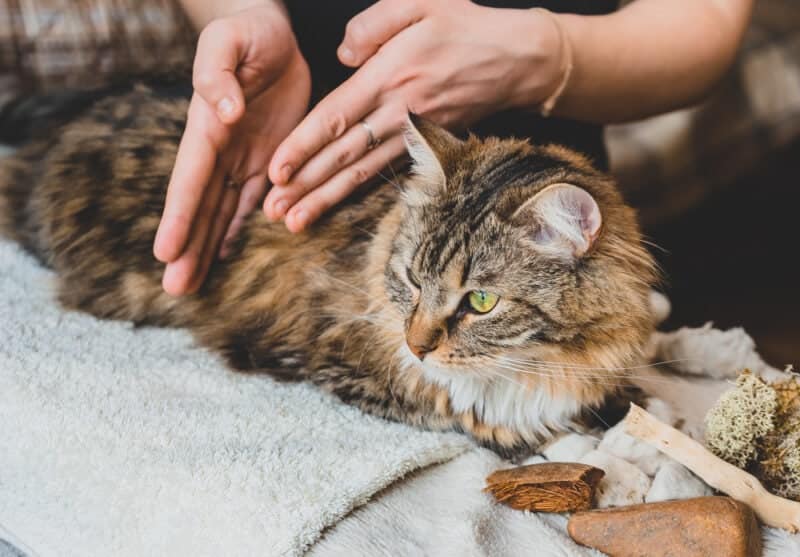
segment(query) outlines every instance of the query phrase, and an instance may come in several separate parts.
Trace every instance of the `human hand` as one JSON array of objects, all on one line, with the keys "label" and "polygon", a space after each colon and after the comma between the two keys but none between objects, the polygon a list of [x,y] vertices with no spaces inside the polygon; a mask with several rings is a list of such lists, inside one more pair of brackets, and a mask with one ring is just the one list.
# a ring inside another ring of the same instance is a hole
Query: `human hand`
[{"label": "human hand", "polygon": [[167,264],[162,283],[168,293],[178,295],[195,292],[202,284],[211,262],[222,246],[220,255],[225,256],[227,242],[235,236],[245,217],[262,199],[267,186],[267,167],[276,147],[298,123],[307,111],[311,85],[309,69],[299,50],[285,10],[277,3],[270,2],[211,22],[200,35],[193,73],[194,94],[189,105],[187,121],[168,188],[165,206],[154,245],[154,256]]},{"label": "human hand", "polygon": [[[298,232],[405,151],[401,131],[409,110],[450,128],[465,126],[491,113],[511,107],[535,106],[557,89],[562,76],[563,39],[553,15],[543,10],[490,9],[465,0],[382,0],[353,18],[347,25],[345,37],[337,52],[342,63],[359,68],[354,75],[320,102],[277,149],[269,166],[269,176],[274,185],[264,201],[264,214],[273,219],[285,218],[287,228]],[[369,150],[370,130],[381,144]]]}]

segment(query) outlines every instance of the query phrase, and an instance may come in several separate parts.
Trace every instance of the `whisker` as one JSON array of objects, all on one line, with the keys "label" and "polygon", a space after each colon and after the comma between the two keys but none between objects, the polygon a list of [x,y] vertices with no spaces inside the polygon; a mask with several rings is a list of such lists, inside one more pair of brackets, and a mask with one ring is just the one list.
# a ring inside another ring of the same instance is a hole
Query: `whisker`
[{"label": "whisker", "polygon": [[389,184],[393,186],[396,190],[401,191],[402,191],[402,186],[397,182],[390,179],[385,175],[382,172],[378,171],[378,175]]},{"label": "whisker", "polygon": [[562,362],[515,358],[510,356],[492,356],[506,361],[525,364],[533,364],[561,368],[610,371],[629,371],[674,364],[679,363],[693,362],[694,360],[688,358],[667,360],[633,366],[615,367],[592,366],[587,364],[574,364]]},{"label": "whisker", "polygon": [[583,406],[583,407],[594,415],[607,429],[611,429],[612,426],[601,417],[589,404]]},{"label": "whisker", "polygon": [[581,379],[594,380],[599,383],[605,382],[607,384],[622,385],[623,383],[619,381],[610,382],[609,379],[631,379],[633,378],[658,382],[669,382],[669,378],[657,376],[610,374],[600,369],[587,369],[575,370],[562,366],[539,366],[535,364],[522,365],[511,362],[504,363],[495,356],[484,356],[484,361],[488,361],[489,365],[494,365],[500,368],[513,372],[550,378],[551,379]]},{"label": "whisker", "polygon": [[[355,225],[353,228],[362,232],[370,236],[370,237],[374,238],[378,235],[374,232],[372,232],[363,227]],[[374,278],[376,277],[371,277]]]},{"label": "whisker", "polygon": [[[551,372],[543,372],[535,370],[523,370],[501,366],[499,368],[512,372],[527,375],[543,377],[556,381],[565,381],[571,379],[565,375],[563,376],[555,375]],[[575,377],[572,379],[590,380],[595,384],[619,387],[625,384],[620,380],[615,381],[613,377],[598,375],[585,375]]]},{"label": "whisker", "polygon": [[527,386],[523,384],[508,376],[493,370],[490,367],[481,371],[487,372],[491,375],[508,381],[515,384],[521,388],[526,390]]},{"label": "whisker", "polygon": [[[624,385],[623,379],[635,379],[638,381],[650,381],[656,383],[666,383],[673,382],[671,378],[657,376],[633,375],[627,375],[627,376],[602,373],[592,373],[585,371],[563,370],[559,370],[551,368],[538,369],[535,367],[528,368],[504,364],[498,362],[494,362],[498,367],[517,373],[542,377],[557,380],[577,379],[582,380],[590,380],[597,384],[620,386]],[[566,371],[571,371],[568,377]]]}]

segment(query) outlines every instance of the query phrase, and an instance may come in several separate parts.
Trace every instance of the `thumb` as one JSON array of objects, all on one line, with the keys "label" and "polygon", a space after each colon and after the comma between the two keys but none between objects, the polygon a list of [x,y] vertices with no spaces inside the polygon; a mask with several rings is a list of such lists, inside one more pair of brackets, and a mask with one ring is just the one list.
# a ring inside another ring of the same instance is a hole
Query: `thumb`
[{"label": "thumb", "polygon": [[237,30],[236,19],[220,19],[211,22],[200,34],[193,69],[193,86],[196,92],[212,107],[223,124],[230,125],[238,121],[244,113],[245,105],[245,98],[236,74],[236,70],[240,63],[244,52],[241,35]]}]

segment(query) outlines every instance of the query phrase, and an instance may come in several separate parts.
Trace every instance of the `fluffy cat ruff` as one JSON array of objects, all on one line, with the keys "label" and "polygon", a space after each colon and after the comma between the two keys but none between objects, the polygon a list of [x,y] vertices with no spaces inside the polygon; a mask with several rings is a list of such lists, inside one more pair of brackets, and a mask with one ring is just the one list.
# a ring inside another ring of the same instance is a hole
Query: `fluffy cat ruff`
[{"label": "fluffy cat ruff", "polygon": [[[58,298],[63,305],[102,317],[191,329],[199,343],[221,354],[233,368],[293,380],[307,380],[366,412],[427,428],[460,430],[504,454],[530,450],[557,430],[571,429],[626,389],[626,370],[641,361],[642,348],[652,326],[647,293],[658,277],[641,239],[633,210],[625,206],[613,183],[580,156],[560,147],[534,147],[523,141],[472,138],[462,141],[430,123],[413,117],[406,139],[416,164],[413,174],[401,177],[401,191],[387,185],[363,191],[327,215],[308,232],[292,236],[281,224],[266,223],[260,214],[251,215],[229,258],[215,263],[198,294],[173,299],[160,288],[163,266],[152,257],[152,245],[188,102],[141,86],[130,93],[101,100],[55,132],[52,139],[34,141],[0,164],[0,230],[39,256],[58,276]],[[498,305],[484,314],[473,312],[465,301],[475,291],[492,293]],[[409,349],[411,334],[426,353],[418,357]]]}]

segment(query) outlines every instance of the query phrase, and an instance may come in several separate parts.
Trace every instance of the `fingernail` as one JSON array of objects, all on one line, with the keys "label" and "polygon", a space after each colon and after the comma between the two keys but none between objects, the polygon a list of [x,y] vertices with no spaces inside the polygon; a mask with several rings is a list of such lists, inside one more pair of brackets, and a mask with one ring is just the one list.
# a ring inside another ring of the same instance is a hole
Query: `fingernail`
[{"label": "fingernail", "polygon": [[225,97],[219,101],[217,105],[218,115],[221,117],[226,118],[230,117],[233,113],[235,105],[234,101],[230,97]]},{"label": "fingernail", "polygon": [[298,210],[294,215],[294,219],[296,224],[301,228],[305,228],[309,217],[308,213],[304,210]]},{"label": "fingernail", "polygon": [[339,56],[342,61],[348,63],[352,63],[354,60],[354,53],[348,48],[343,46],[339,50]]},{"label": "fingernail", "polygon": [[288,182],[292,175],[293,171],[293,169],[291,165],[287,164],[281,168],[281,178],[284,184]]},{"label": "fingernail", "polygon": [[286,212],[288,208],[288,203],[284,198],[275,203],[274,210],[275,214],[279,217],[283,217]]}]

